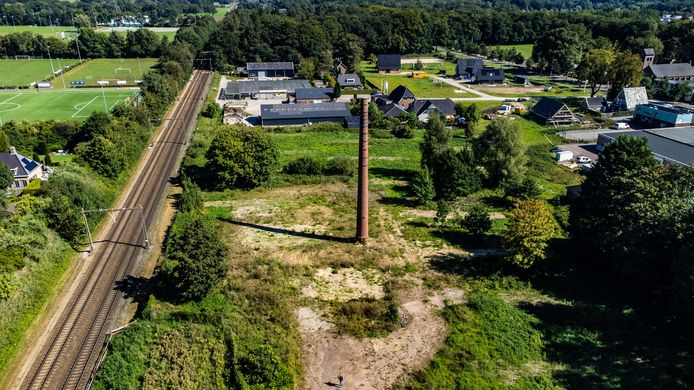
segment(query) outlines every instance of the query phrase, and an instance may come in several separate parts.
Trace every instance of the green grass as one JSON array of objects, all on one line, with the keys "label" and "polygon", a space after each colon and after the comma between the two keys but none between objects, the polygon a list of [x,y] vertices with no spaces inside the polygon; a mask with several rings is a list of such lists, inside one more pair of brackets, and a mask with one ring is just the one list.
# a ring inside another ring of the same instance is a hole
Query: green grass
[{"label": "green grass", "polygon": [[[153,28],[149,29],[156,35],[161,38],[167,37],[170,43],[174,38],[177,31],[160,31]],[[120,35],[125,36],[127,33],[127,31],[134,31],[139,28],[129,28],[125,29],[114,30]],[[96,32],[106,34],[110,34],[112,28],[106,27],[102,27],[98,29],[97,28]],[[148,29],[150,28],[142,27]]]},{"label": "green grass", "polygon": [[62,38],[61,32],[64,32],[66,38],[73,38],[78,34],[74,26],[29,26],[25,25],[21,26],[3,25],[0,28],[0,35],[2,35],[17,32],[22,32],[26,31],[41,35],[45,37],[55,37]]},{"label": "green grass", "polygon": [[457,93],[456,88],[448,84],[436,85],[433,80],[429,78],[417,79],[400,75],[390,75],[378,74],[374,65],[367,62],[361,62],[361,69],[364,73],[367,80],[380,88],[382,85],[383,80],[388,80],[389,86],[389,91],[393,91],[397,86],[402,85],[408,88],[414,93],[417,98],[458,98],[474,97],[478,96],[467,92]]},{"label": "green grass", "polygon": [[512,45],[505,45],[489,46],[490,50],[492,48],[500,48],[506,50],[513,48],[514,48],[522,54],[526,59],[531,57],[532,56],[533,44],[516,44]]},{"label": "green grass", "polygon": [[[124,90],[111,90],[105,89],[102,96],[102,90],[77,89],[79,90],[57,91],[42,90],[38,91],[24,91],[0,92],[0,118],[3,122],[24,120],[29,121],[54,119],[55,120],[82,120],[95,111],[104,111],[106,105],[110,110],[116,103],[121,102],[133,95],[134,91]],[[106,104],[104,104],[104,95]]]},{"label": "green grass", "polygon": [[230,8],[226,7],[216,7],[214,15],[215,19],[220,20],[230,11]]},{"label": "green grass", "polygon": [[111,86],[116,86],[116,80],[125,80],[129,86],[135,85],[135,80],[141,80],[143,75],[157,65],[157,58],[127,59],[105,59],[101,58],[87,61],[83,64],[65,73],[65,79],[66,83],[73,81],[84,81],[86,86],[98,86],[97,81],[102,80],[108,80]]},{"label": "green grass", "polygon": [[62,66],[71,66],[78,63],[78,59],[61,59],[59,67],[57,59],[52,61],[47,59],[39,60],[16,60],[4,59],[0,61],[0,86],[27,86],[31,83],[48,79],[53,76],[53,70],[58,69]]}]

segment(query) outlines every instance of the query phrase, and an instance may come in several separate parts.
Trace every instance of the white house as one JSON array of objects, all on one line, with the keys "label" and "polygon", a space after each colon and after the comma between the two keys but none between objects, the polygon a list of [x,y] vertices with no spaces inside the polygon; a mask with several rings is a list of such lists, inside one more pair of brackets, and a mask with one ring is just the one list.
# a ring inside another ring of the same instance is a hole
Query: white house
[{"label": "white house", "polygon": [[33,179],[40,179],[43,175],[43,169],[41,164],[16,152],[15,147],[10,147],[10,152],[0,152],[0,162],[9,167],[14,177],[14,182],[10,188],[15,189],[20,189],[28,185]]}]

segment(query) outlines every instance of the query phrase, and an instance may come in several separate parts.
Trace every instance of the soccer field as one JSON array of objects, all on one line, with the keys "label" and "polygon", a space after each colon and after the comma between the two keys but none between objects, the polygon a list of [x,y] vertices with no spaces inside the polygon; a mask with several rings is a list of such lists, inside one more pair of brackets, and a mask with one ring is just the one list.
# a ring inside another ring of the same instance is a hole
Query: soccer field
[{"label": "soccer field", "polygon": [[81,89],[79,90],[56,91],[42,90],[38,91],[8,92],[0,92],[0,119],[3,123],[13,120],[19,121],[24,120],[28,121],[45,120],[84,120],[91,112],[110,110],[116,103],[124,101],[138,92],[133,90],[112,90],[104,89],[103,96],[101,89],[91,90]]},{"label": "soccer field", "polygon": [[68,38],[74,38],[77,34],[77,29],[73,26],[34,26],[20,25],[16,26],[8,25],[2,25],[0,28],[0,35],[2,35],[17,32],[17,33],[27,31],[37,34],[41,34],[45,37],[56,37],[61,39]]},{"label": "soccer field", "polygon": [[62,67],[76,64],[79,61],[76,59],[53,59],[52,61],[47,59],[17,60],[6,60],[2,59],[0,62],[0,86],[21,86],[28,85],[33,82],[44,80],[51,76],[53,69],[59,69],[61,65]]},{"label": "soccer field", "polygon": [[97,81],[104,80],[109,82],[108,86],[113,86],[117,85],[117,80],[125,80],[129,86],[135,85],[135,80],[141,80],[143,74],[147,72],[156,65],[158,60],[154,58],[126,59],[105,59],[101,58],[87,61],[81,65],[65,73],[65,80],[67,84],[74,81],[83,81],[85,85],[94,86],[98,86]]}]

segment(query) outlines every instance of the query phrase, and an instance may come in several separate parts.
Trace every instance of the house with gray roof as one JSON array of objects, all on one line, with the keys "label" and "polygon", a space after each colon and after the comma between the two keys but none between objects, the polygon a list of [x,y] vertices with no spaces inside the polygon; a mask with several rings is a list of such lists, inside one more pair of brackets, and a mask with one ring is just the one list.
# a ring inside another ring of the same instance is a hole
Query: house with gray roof
[{"label": "house with gray roof", "polygon": [[639,104],[648,104],[649,100],[648,99],[646,87],[632,87],[630,88],[623,88],[622,90],[613,101],[611,108],[613,112],[622,111],[631,111]]},{"label": "house with gray roof", "polygon": [[339,74],[337,77],[337,82],[341,88],[345,88],[362,89],[362,83],[360,78],[358,74],[354,73],[347,73],[343,74]]},{"label": "house with gray roof", "polygon": [[580,108],[582,111],[598,113],[605,112],[607,111],[607,102],[605,97],[588,97],[584,98]]},{"label": "house with gray roof", "polygon": [[478,58],[462,58],[457,60],[456,67],[456,78],[471,80],[475,77],[480,70],[484,67],[482,59]]},{"label": "house with gray roof", "polygon": [[26,187],[33,179],[40,179],[43,175],[43,169],[41,164],[16,152],[15,147],[10,147],[10,151],[0,153],[0,162],[8,167],[14,176],[14,181],[10,188],[15,189],[20,189]]},{"label": "house with gray roof", "polygon": [[401,65],[401,54],[379,54],[377,58],[377,68],[379,73],[394,74],[400,73]]},{"label": "house with gray roof", "polygon": [[451,99],[429,99],[427,100],[417,100],[411,105],[409,111],[415,113],[418,119],[423,122],[427,122],[429,117],[433,113],[448,118],[452,118],[456,115],[455,104]]},{"label": "house with gray roof", "polygon": [[557,125],[564,124],[569,124],[576,121],[577,119],[565,103],[560,100],[552,98],[542,97],[540,101],[533,107],[532,112],[538,118],[545,124]]},{"label": "house with gray roof", "polygon": [[673,63],[669,64],[651,64],[645,69],[644,74],[656,81],[664,80],[673,81],[694,81],[694,67],[688,63]]},{"label": "house with gray roof", "polygon": [[276,77],[287,78],[293,78],[295,71],[293,62],[250,62],[245,65],[249,78],[272,78]]},{"label": "house with gray roof", "polygon": [[408,109],[411,104],[415,102],[416,98],[413,92],[404,86],[401,85],[396,88],[388,95],[388,99],[392,102],[400,105],[406,109]]},{"label": "house with gray roof", "polygon": [[482,83],[489,84],[502,84],[505,80],[505,73],[503,69],[489,68],[483,68],[478,70],[475,76],[475,82],[482,84]]},{"label": "house with gray roof", "polygon": [[398,117],[403,114],[407,114],[407,110],[402,106],[398,104],[390,102],[392,103],[387,103],[380,107],[380,109],[384,118],[394,117]]}]

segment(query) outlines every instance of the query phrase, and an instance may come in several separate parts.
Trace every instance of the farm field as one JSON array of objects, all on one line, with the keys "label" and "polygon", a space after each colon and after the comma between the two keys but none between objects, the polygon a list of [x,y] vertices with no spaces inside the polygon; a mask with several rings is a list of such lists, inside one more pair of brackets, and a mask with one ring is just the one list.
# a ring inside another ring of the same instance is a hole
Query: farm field
[{"label": "farm field", "polygon": [[361,62],[361,70],[364,72],[366,79],[380,88],[384,80],[388,80],[389,86],[389,90],[392,91],[399,85],[403,85],[411,90],[417,98],[460,98],[475,97],[477,96],[467,92],[456,92],[456,88],[446,84],[440,85],[436,85],[431,79],[427,78],[417,79],[401,75],[392,75],[378,74],[374,65],[367,62]]},{"label": "farm field", "polygon": [[110,110],[114,105],[125,100],[134,94],[134,91],[125,89],[119,90],[103,90],[103,97],[101,89],[85,90],[55,91],[34,91],[20,92],[14,91],[0,93],[0,121],[5,122],[12,120],[19,121],[24,120],[28,121],[43,120],[84,120],[92,111],[105,111],[105,105]]},{"label": "farm field", "polygon": [[74,81],[84,81],[85,85],[98,86],[97,81],[102,80],[107,80],[111,86],[116,85],[116,80],[126,80],[129,86],[135,85],[135,81],[141,79],[143,74],[148,71],[157,64],[157,58],[143,58],[139,59],[96,59],[88,61],[76,68],[66,72],[65,77],[66,83]]},{"label": "farm field", "polygon": [[[22,32],[26,31],[41,35],[45,37],[49,37],[51,36],[61,38],[73,38],[76,36],[77,32],[74,26],[41,26],[21,25],[15,26],[9,25],[2,25],[0,28],[0,35],[16,32]],[[60,34],[65,32],[64,36]]]},{"label": "farm field", "polygon": [[55,60],[43,59],[21,60],[9,60],[1,59],[0,64],[0,86],[21,86],[28,85],[33,82],[44,80],[52,76],[53,69],[59,69],[58,62],[62,66],[72,66],[80,61],[77,59],[65,59]]}]

